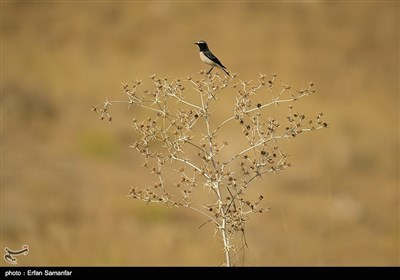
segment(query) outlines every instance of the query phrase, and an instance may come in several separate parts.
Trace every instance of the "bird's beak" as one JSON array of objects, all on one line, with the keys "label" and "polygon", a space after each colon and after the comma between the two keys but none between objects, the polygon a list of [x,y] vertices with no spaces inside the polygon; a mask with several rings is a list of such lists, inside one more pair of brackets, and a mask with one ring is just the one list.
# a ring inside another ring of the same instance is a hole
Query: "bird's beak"
[{"label": "bird's beak", "polygon": [[193,43],[197,45],[198,45],[198,42]]}]

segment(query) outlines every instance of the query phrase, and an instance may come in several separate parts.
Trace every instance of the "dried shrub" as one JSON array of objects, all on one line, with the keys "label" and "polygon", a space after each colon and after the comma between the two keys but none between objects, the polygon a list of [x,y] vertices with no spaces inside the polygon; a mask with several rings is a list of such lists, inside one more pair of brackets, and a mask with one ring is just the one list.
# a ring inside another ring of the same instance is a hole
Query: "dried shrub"
[{"label": "dried shrub", "polygon": [[[288,156],[280,147],[281,141],[295,138],[301,133],[313,131],[328,127],[321,112],[312,118],[294,110],[294,104],[300,100],[315,93],[314,84],[310,82],[303,89],[297,90],[279,80],[276,74],[269,76],[260,74],[256,82],[241,81],[235,74],[230,77],[221,77],[218,73],[210,74],[201,71],[199,78],[171,79],[151,76],[152,86],[150,90],[142,89],[142,82],[138,81],[128,84],[122,84],[125,100],[107,101],[92,108],[101,118],[111,121],[110,106],[115,103],[126,103],[129,107],[135,106],[148,111],[145,118],[133,118],[133,127],[140,137],[131,145],[144,159],[143,166],[153,173],[155,180],[146,187],[133,185],[129,193],[130,197],[149,203],[161,203],[170,206],[192,209],[207,219],[206,223],[213,224],[222,241],[226,266],[232,266],[232,257],[246,245],[245,241],[244,234],[249,215],[264,213],[270,209],[263,203],[263,195],[259,194],[256,198],[250,199],[245,195],[247,190],[256,180],[270,173],[282,172],[289,166]],[[222,121],[218,121],[220,114],[212,105],[222,100],[224,106],[231,106],[232,110]],[[277,106],[287,115],[281,119],[274,118],[268,109]],[[235,140],[242,138],[240,150],[227,148],[233,134]],[[223,94],[235,94],[236,102],[226,105]],[[227,133],[223,128],[229,125],[235,127]],[[194,94],[198,101],[192,101]],[[175,183],[165,183],[173,179]],[[266,100],[259,103],[255,100]]]}]

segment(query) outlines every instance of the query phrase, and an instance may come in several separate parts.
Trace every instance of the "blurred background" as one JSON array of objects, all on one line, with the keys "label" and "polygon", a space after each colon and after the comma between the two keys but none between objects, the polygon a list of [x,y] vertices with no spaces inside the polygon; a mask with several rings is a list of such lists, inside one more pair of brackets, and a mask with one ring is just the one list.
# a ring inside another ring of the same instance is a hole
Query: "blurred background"
[{"label": "blurred background", "polygon": [[[194,42],[203,39],[228,69],[244,80],[255,80],[259,73],[277,73],[282,80],[299,89],[312,80],[316,85],[317,94],[301,101],[305,113],[314,114],[322,111],[331,128],[303,135],[286,145],[292,166],[283,173],[272,175],[254,185],[264,196],[272,211],[251,217],[245,234],[249,248],[239,265],[258,266],[298,266],[399,265],[399,19],[399,2],[305,2],[301,3],[251,2],[98,2],[61,2],[9,1],[1,3],[2,40],[1,137],[1,248],[19,249],[24,244],[30,245],[29,255],[18,257],[19,264],[29,266],[171,266],[211,266],[223,264],[223,255],[220,242],[210,225],[199,228],[205,218],[186,210],[146,204],[126,197],[131,185],[146,185],[152,177],[141,167],[142,159],[129,145],[135,140],[131,121],[136,111],[113,106],[113,122],[100,121],[90,108],[106,99],[123,99],[120,83],[140,79],[147,81],[151,74],[185,78],[207,68],[200,61]],[[227,106],[220,113],[229,113],[231,109]]]}]

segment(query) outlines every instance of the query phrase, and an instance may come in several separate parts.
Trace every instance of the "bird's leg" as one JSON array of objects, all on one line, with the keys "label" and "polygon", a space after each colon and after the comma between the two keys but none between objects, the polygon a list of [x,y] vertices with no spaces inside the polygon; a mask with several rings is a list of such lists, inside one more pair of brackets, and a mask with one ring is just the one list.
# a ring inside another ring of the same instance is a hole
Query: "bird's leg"
[{"label": "bird's leg", "polygon": [[210,67],[212,68],[207,72],[206,73],[206,74],[210,74],[214,67]]}]

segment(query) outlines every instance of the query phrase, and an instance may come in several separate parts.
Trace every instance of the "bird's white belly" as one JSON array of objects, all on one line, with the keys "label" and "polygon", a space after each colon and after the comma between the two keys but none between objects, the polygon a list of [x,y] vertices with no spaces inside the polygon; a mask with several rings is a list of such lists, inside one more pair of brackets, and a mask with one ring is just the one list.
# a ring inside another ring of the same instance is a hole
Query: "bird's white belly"
[{"label": "bird's white belly", "polygon": [[203,52],[200,52],[200,57],[203,62],[211,66],[219,67],[219,65],[218,65],[213,61],[206,56],[205,56]]}]

